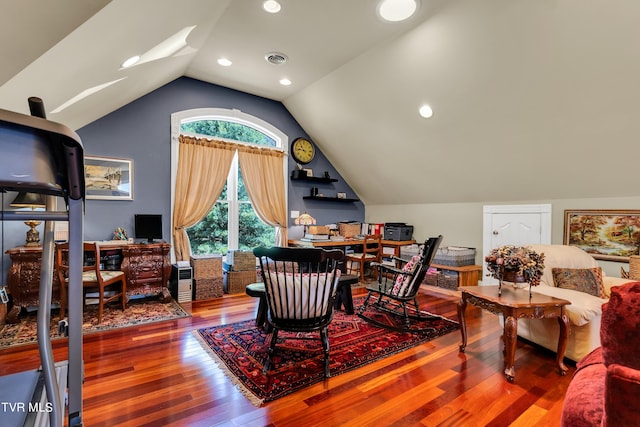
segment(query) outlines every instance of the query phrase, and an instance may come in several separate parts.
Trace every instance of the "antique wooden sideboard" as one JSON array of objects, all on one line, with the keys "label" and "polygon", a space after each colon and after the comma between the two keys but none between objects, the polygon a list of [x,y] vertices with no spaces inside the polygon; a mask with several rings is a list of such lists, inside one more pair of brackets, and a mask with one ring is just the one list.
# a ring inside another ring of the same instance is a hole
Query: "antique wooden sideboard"
[{"label": "antique wooden sideboard", "polygon": [[[170,252],[171,244],[162,242],[154,243],[116,243],[112,241],[101,245],[101,251],[106,255],[101,262],[105,264],[104,269],[124,270],[127,280],[127,296],[142,295],[159,295],[163,301],[168,301],[171,297],[167,287],[171,271]],[[8,311],[6,319],[7,323],[17,323],[22,309],[38,306],[39,298],[39,291],[40,271],[42,256],[42,247],[29,247],[23,246],[10,249],[6,251],[12,262],[11,266],[8,272],[7,283],[13,303],[12,308]],[[53,282],[52,303],[60,303],[60,285],[54,272]]]}]

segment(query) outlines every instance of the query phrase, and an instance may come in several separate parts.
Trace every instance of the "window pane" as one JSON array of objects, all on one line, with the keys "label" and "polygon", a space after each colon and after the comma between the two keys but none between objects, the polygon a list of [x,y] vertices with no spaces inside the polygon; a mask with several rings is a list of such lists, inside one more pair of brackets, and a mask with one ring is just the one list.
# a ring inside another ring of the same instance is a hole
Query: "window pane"
[{"label": "window pane", "polygon": [[249,200],[248,194],[243,180],[240,167],[238,167],[238,191],[237,200],[240,201],[244,201],[248,202]]},{"label": "window pane", "polygon": [[273,246],[274,242],[274,229],[262,221],[255,213],[250,203],[239,203],[239,250],[251,250],[256,247],[261,246]]},{"label": "window pane", "polygon": [[215,120],[200,120],[181,124],[181,131],[199,134],[219,137],[236,141],[247,142],[267,146],[276,147],[276,141],[257,130],[248,126],[241,124],[232,122]]},{"label": "window pane", "polygon": [[227,229],[228,215],[228,203],[224,202],[217,202],[209,213],[202,221],[186,230],[191,243],[192,253],[196,255],[205,254],[221,254],[226,255],[228,248],[228,233]]},{"label": "window pane", "polygon": [[224,201],[228,200],[227,195],[227,184],[226,182],[221,193],[219,197],[218,198],[219,201]]}]

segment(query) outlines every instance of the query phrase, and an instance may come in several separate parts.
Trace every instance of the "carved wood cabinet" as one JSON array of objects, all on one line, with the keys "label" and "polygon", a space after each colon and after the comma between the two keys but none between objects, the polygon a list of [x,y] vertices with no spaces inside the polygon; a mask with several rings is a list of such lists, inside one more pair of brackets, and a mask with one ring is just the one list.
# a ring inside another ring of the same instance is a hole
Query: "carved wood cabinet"
[{"label": "carved wood cabinet", "polygon": [[[8,311],[6,321],[9,323],[16,323],[19,321],[18,317],[22,309],[32,306],[38,306],[39,302],[39,296],[40,274],[42,262],[42,247],[31,247],[21,246],[6,251],[10,258],[12,263],[8,272],[7,283],[9,290],[13,300],[13,307]],[[59,303],[60,299],[60,286],[55,274],[54,276],[52,294],[52,303]]]},{"label": "carved wood cabinet", "polygon": [[[162,242],[149,244],[126,244],[118,245],[112,244],[101,246],[102,251],[108,253],[121,252],[121,265],[109,265],[107,269],[119,269],[124,272],[127,280],[127,295],[159,295],[162,301],[168,301],[171,297],[167,286],[171,271],[170,253],[171,244]],[[5,251],[10,257],[12,263],[8,273],[7,282],[13,302],[13,306],[7,314],[6,322],[11,323],[18,323],[21,310],[37,306],[39,301],[39,286],[42,255],[42,247],[18,247]],[[56,273],[54,274],[53,283],[52,303],[60,303],[60,288]]]},{"label": "carved wood cabinet", "polygon": [[168,301],[171,297],[167,287],[171,271],[171,264],[169,254],[170,248],[170,244],[166,243],[154,243],[150,244],[130,244],[122,247],[122,263],[119,269],[124,272],[127,279],[127,296],[139,295],[160,294],[163,301]]}]

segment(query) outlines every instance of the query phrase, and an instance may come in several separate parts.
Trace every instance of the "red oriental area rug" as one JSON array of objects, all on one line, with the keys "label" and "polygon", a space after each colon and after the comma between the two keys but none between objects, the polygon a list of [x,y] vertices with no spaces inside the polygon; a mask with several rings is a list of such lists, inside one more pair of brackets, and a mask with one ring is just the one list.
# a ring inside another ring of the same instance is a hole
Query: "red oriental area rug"
[{"label": "red oriental area rug", "polygon": [[[256,406],[272,401],[308,386],[324,380],[324,359],[319,339],[309,340],[295,339],[295,334],[283,332],[278,333],[278,344],[272,360],[271,370],[267,376],[262,374],[263,363],[266,358],[270,336],[256,327],[254,320],[196,330],[194,334],[216,362],[246,397]],[[434,319],[413,323],[418,328],[428,328],[414,333],[398,332],[380,328],[354,315],[347,315],[341,311],[336,311],[329,327],[330,353],[330,373],[332,377],[357,368],[452,332],[459,328],[458,323],[438,316]],[[364,313],[395,324],[403,320],[393,315],[368,312]],[[360,306],[361,300],[356,302]]]}]

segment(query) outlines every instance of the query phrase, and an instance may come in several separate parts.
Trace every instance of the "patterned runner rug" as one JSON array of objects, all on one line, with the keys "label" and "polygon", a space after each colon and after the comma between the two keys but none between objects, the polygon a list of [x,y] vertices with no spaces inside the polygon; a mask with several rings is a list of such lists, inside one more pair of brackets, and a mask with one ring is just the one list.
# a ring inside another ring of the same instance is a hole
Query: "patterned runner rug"
[{"label": "patterned runner rug", "polygon": [[[202,345],[238,388],[254,405],[259,406],[266,402],[272,401],[310,385],[324,380],[324,357],[319,339],[309,340],[294,339],[294,334],[279,332],[279,340],[268,377],[262,374],[263,364],[267,354],[269,335],[256,327],[255,321],[247,321],[201,329],[193,332]],[[403,333],[377,327],[355,315],[347,315],[337,310],[329,327],[330,353],[330,372],[332,377],[373,362],[459,329],[458,323],[441,317],[428,321],[416,322],[415,326],[434,328],[412,333]],[[369,311],[365,314],[396,325],[403,320],[392,315]],[[361,305],[362,299],[354,300],[356,306]]]},{"label": "patterned runner rug", "polygon": [[[105,306],[101,325],[97,323],[98,305],[86,305],[83,315],[83,334],[87,334],[114,329],[186,317],[190,316],[174,299],[167,303],[162,303],[156,298],[147,298],[143,299],[131,299],[125,311],[121,310],[117,302]],[[5,348],[34,343],[36,342],[37,312],[34,311],[20,316],[20,323],[4,325],[0,330],[0,350]],[[58,310],[53,310],[51,321],[51,339],[63,338],[58,332]]]}]

